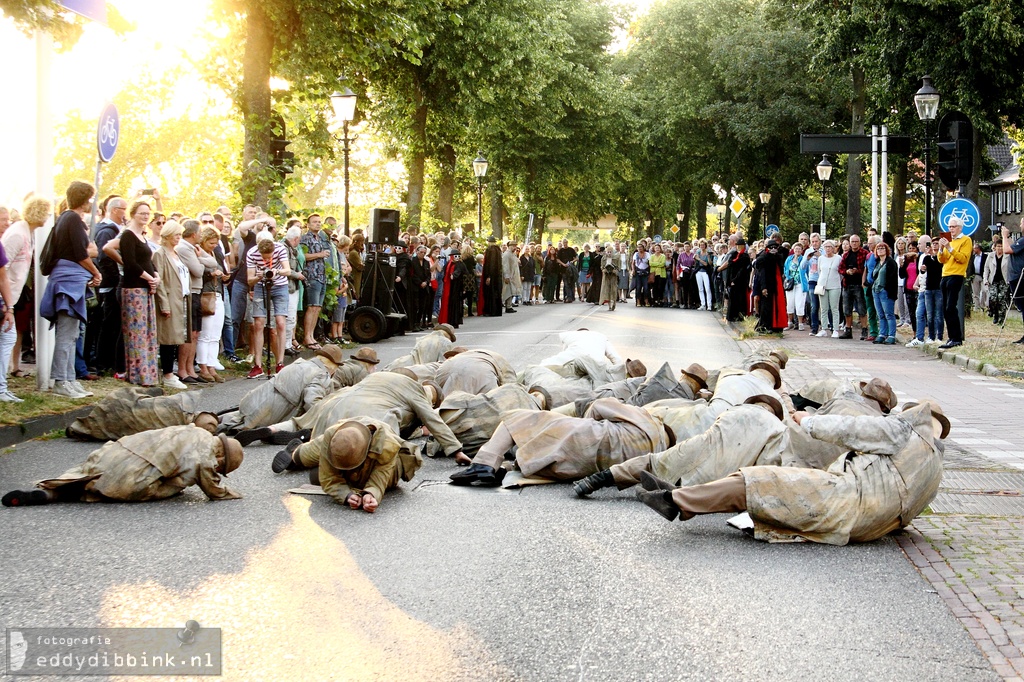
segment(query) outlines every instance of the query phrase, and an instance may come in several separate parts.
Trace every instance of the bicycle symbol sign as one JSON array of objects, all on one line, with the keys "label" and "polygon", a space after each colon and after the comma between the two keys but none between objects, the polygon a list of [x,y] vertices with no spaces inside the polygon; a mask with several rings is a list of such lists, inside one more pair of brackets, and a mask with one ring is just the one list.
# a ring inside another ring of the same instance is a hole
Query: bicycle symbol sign
[{"label": "bicycle symbol sign", "polygon": [[954,217],[962,219],[964,225],[962,234],[968,236],[972,235],[981,223],[980,210],[974,202],[965,198],[956,198],[947,202],[941,207],[938,218],[940,232],[949,232],[949,221]]},{"label": "bicycle symbol sign", "polygon": [[100,159],[104,162],[110,162],[116,152],[119,136],[119,118],[116,106],[109,102],[104,108],[100,116],[97,134],[97,148]]}]

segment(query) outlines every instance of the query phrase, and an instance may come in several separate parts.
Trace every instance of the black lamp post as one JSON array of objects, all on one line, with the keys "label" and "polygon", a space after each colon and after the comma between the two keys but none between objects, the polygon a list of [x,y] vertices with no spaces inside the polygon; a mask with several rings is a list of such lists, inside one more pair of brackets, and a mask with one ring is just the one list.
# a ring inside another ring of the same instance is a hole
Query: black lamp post
[{"label": "black lamp post", "polygon": [[920,120],[924,121],[925,125],[924,150],[925,154],[925,219],[924,230],[925,234],[930,235],[932,206],[932,199],[931,194],[932,184],[930,162],[930,149],[932,141],[931,132],[931,122],[935,120],[940,102],[940,95],[932,84],[930,75],[924,75],[922,79],[922,85],[914,96],[914,102]]},{"label": "black lamp post", "polygon": [[343,143],[344,169],[344,207],[343,224],[344,234],[348,237],[350,232],[349,215],[349,193],[350,183],[349,166],[350,144],[354,138],[350,138],[348,132],[348,123],[354,119],[356,104],[356,95],[347,86],[343,92],[334,92],[330,97],[336,120],[343,121],[343,135],[341,139]]},{"label": "black lamp post", "polygon": [[[683,233],[684,228],[683,223],[684,217],[685,219],[685,214],[680,211],[676,215],[677,220],[676,225],[679,231],[676,235],[676,237]],[[682,238],[685,241],[688,237],[688,225],[686,231]]]},{"label": "black lamp post", "polygon": [[822,159],[816,167],[817,176],[821,183],[821,204],[820,223],[819,228],[822,239],[826,238],[826,224],[825,220],[826,200],[826,182],[830,179],[833,168],[833,166],[828,159],[827,155],[823,155]]},{"label": "black lamp post", "polygon": [[474,174],[477,179],[478,218],[478,234],[482,237],[482,194],[483,180],[486,174],[488,167],[488,161],[482,156],[482,152],[478,152],[478,156],[473,162],[473,168]]},{"label": "black lamp post", "polygon": [[762,192],[758,194],[762,205],[763,229],[763,237],[767,238],[766,232],[768,221],[768,217],[767,212],[769,203],[772,195],[768,192]]}]

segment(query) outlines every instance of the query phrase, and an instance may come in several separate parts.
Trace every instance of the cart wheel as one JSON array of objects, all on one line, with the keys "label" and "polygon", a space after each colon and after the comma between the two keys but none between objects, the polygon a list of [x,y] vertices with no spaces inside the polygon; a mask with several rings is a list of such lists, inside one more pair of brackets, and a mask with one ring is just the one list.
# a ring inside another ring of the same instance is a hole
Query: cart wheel
[{"label": "cart wheel", "polygon": [[378,309],[368,306],[361,306],[354,311],[349,321],[349,328],[351,336],[356,342],[364,344],[373,343],[380,340],[386,334],[387,322],[384,315]]}]

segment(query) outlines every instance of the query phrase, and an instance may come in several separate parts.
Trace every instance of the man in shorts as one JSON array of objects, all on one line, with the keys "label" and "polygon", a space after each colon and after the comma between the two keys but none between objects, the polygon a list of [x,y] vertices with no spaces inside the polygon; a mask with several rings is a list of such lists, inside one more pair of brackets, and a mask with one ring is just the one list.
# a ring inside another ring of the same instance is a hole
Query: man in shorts
[{"label": "man in shorts", "polygon": [[[246,260],[248,283],[252,292],[252,312],[254,328],[253,339],[253,359],[254,365],[247,378],[258,378],[264,373],[262,365],[263,335],[268,315],[272,313],[276,321],[271,338],[272,350],[276,359],[276,372],[283,368],[285,333],[288,309],[288,276],[290,269],[286,247],[283,243],[275,242],[270,237],[263,237],[258,241],[257,246],[248,253]],[[265,290],[268,286],[272,312],[266,309]]]}]

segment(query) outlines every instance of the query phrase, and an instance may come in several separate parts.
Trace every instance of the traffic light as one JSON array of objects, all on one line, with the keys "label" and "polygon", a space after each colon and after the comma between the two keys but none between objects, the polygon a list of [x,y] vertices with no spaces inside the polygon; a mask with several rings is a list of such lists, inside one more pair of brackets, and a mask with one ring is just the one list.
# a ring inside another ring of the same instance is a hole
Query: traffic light
[{"label": "traffic light", "polygon": [[283,181],[284,176],[293,172],[294,166],[294,154],[286,149],[292,143],[287,138],[285,121],[278,113],[273,116],[273,126],[271,130],[270,151],[271,165]]},{"label": "traffic light", "polygon": [[970,181],[973,175],[973,127],[967,117],[958,112],[950,112],[943,117],[939,125],[938,160],[938,177],[950,191],[957,191],[961,185]]}]

